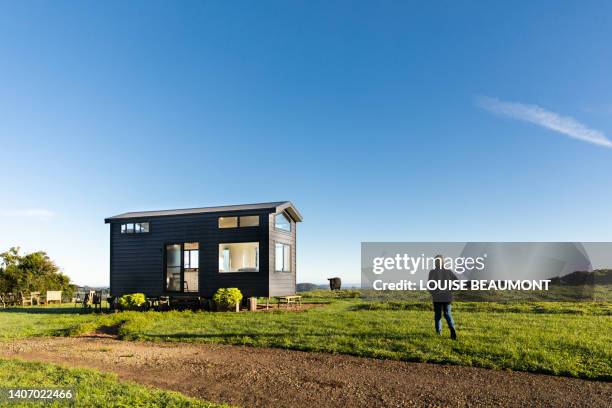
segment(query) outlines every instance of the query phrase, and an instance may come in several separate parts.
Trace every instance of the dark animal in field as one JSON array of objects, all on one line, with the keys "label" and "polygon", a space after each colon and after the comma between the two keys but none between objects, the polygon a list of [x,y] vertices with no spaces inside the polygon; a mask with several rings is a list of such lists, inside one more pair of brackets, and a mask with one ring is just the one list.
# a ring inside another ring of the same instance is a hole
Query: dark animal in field
[{"label": "dark animal in field", "polygon": [[341,288],[341,280],[339,277],[335,277],[333,278],[328,278],[328,279],[330,283],[330,290],[340,290]]}]

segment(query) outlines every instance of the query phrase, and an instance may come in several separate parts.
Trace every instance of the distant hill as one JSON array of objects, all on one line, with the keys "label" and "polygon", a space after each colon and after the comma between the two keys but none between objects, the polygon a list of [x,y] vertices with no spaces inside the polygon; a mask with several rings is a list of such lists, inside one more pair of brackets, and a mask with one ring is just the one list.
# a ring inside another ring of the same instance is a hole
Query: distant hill
[{"label": "distant hill", "polygon": [[298,292],[307,292],[319,289],[320,288],[319,285],[318,285],[311,283],[298,283],[296,286],[297,293]]},{"label": "distant hill", "polygon": [[551,279],[551,284],[566,285],[588,285],[601,284],[603,285],[612,284],[612,269],[600,269],[592,272],[584,271],[576,271],[561,277],[555,277]]},{"label": "distant hill", "polygon": [[[299,292],[306,292],[316,290],[326,289],[330,289],[330,285],[327,283],[323,284],[303,283],[298,283],[296,286],[296,290]],[[349,283],[342,283],[341,288],[344,289],[356,289],[361,288],[361,284]]]}]

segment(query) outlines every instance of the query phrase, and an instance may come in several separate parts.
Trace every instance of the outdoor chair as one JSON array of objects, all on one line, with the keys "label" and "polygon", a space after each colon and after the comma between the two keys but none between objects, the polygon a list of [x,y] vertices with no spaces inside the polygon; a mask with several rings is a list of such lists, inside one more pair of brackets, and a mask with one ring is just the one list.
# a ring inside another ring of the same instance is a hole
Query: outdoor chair
[{"label": "outdoor chair", "polygon": [[5,294],[4,299],[5,304],[9,306],[14,306],[16,302],[14,294],[10,292]]},{"label": "outdoor chair", "polygon": [[85,309],[90,309],[93,303],[93,299],[95,292],[95,290],[91,290],[87,293],[86,293],[83,299],[82,306]]},{"label": "outdoor chair", "polygon": [[36,291],[37,292],[30,292],[30,297],[33,305],[35,301],[37,305],[41,305],[40,292]]},{"label": "outdoor chair", "polygon": [[31,294],[27,295],[27,296],[22,292],[20,292],[20,298],[21,296],[20,302],[22,306],[26,306],[27,305],[32,306],[32,298]]},{"label": "outdoor chair", "polygon": [[94,291],[92,297],[92,303],[95,310],[100,310],[101,312],[102,304],[102,292],[100,291]]},{"label": "outdoor chair", "polygon": [[1,294],[0,295],[0,306],[1,304],[2,308],[6,308],[5,297],[5,295]]}]

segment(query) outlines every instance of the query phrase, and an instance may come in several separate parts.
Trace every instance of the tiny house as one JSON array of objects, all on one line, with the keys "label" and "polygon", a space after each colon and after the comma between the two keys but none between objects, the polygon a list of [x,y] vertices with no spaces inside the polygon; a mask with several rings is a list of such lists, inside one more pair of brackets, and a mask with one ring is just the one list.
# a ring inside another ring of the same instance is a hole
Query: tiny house
[{"label": "tiny house", "polygon": [[104,222],[110,224],[110,293],[114,296],[140,292],[150,297],[172,296],[210,298],[218,288],[238,287],[245,297],[256,296],[264,297],[294,295],[296,290],[296,224],[302,221],[302,216],[290,201],[277,202],[187,209],[134,212],[126,213],[106,218]]}]

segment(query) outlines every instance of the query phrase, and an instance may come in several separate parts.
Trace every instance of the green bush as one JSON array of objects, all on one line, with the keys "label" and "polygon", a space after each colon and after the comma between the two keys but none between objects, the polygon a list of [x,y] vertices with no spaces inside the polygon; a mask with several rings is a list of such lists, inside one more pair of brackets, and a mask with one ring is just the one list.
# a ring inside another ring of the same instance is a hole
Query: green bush
[{"label": "green bush", "polygon": [[0,253],[0,293],[13,293],[38,291],[43,293],[49,290],[61,290],[64,298],[71,298],[76,287],[70,283],[69,277],[63,274],[55,263],[44,251],[40,251],[21,255],[19,248],[12,248],[7,251]]},{"label": "green bush", "polygon": [[241,292],[238,288],[219,288],[213,296],[213,300],[217,306],[217,310],[229,310],[242,301],[243,296]]},{"label": "green bush", "polygon": [[129,294],[121,296],[118,300],[118,303],[121,308],[125,310],[136,310],[140,309],[140,307],[146,303],[146,296],[142,293],[135,293],[133,294]]}]

